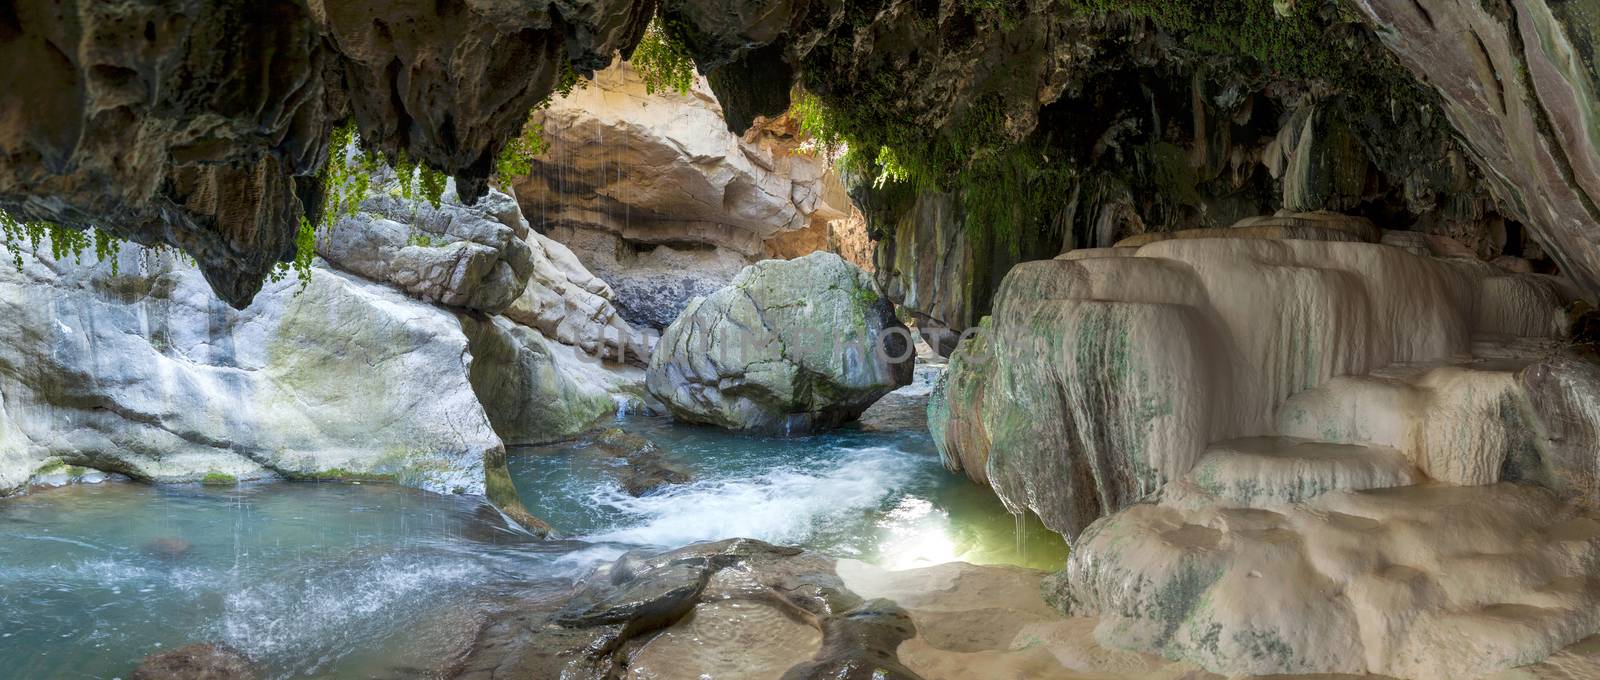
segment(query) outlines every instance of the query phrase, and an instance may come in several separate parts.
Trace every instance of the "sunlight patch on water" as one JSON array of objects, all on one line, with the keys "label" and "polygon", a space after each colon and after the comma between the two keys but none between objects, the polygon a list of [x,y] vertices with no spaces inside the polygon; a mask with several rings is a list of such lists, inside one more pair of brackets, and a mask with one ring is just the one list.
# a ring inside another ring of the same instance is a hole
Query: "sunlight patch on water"
[{"label": "sunlight patch on water", "polygon": [[886,534],[879,549],[881,566],[890,570],[905,570],[964,560],[964,555],[950,533],[951,520],[948,513],[935,507],[931,501],[919,498],[906,497],[877,524]]}]

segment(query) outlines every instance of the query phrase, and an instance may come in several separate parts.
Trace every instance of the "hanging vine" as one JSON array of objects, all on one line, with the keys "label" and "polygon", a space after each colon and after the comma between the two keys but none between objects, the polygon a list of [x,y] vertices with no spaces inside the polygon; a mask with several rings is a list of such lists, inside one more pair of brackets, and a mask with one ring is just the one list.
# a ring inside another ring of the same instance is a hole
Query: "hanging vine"
[{"label": "hanging vine", "polygon": [[110,261],[113,275],[118,273],[117,257],[123,241],[107,232],[96,230],[80,230],[61,226],[50,222],[17,220],[6,212],[0,210],[0,234],[3,238],[5,247],[11,252],[14,266],[20,271],[23,267],[23,250],[36,254],[42,241],[48,241],[52,259],[61,260],[70,255],[76,261],[81,261],[82,253],[92,247],[97,262]]}]

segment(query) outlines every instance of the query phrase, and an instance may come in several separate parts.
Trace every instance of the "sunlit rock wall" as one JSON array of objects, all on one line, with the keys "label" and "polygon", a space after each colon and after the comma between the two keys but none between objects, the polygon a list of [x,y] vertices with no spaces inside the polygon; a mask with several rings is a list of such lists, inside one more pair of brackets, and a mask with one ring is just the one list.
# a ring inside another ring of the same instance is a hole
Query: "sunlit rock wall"
[{"label": "sunlit rock wall", "polygon": [[824,156],[805,150],[791,120],[765,121],[742,136],[729,132],[722,121],[722,109],[702,81],[687,93],[647,91],[643,80],[625,61],[598,73],[595,79],[534,115],[550,148],[535,159],[533,173],[515,182],[516,195],[534,229],[570,247],[583,263],[610,285],[626,320],[662,329],[672,321],[691,297],[708,294],[726,283],[746,264],[772,254],[804,255],[802,243],[845,252],[862,250],[848,224],[849,200]]}]

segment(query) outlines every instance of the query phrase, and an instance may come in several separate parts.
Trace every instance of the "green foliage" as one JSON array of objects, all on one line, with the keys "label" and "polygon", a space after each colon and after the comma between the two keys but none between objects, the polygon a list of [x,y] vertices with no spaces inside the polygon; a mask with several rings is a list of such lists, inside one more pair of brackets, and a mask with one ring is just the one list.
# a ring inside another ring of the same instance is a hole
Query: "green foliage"
[{"label": "green foliage", "polygon": [[530,119],[525,123],[519,136],[508,141],[502,148],[496,160],[495,178],[500,182],[506,182],[515,178],[529,175],[533,170],[532,159],[546,152],[550,146],[544,137],[544,125],[533,120],[530,112]]},{"label": "green foliage", "polygon": [[[848,93],[838,90],[835,81],[840,72],[857,73],[852,35],[814,48],[791,110],[803,131],[825,150],[847,149],[837,160],[842,170],[871,181],[878,190],[904,183],[920,191],[959,192],[969,236],[981,243],[999,244],[1014,257],[1064,228],[1059,211],[1077,184],[1089,180],[1092,169],[1077,159],[1089,146],[1068,128],[1051,130],[1049,123],[1023,140],[1011,137],[1004,91],[993,91],[956,111],[952,124],[938,130],[916,122],[917,116],[906,110],[905,86],[887,69],[881,69],[876,82],[860,82]],[[1180,61],[1226,70],[1244,83],[1294,82],[1335,91],[1354,85],[1364,111],[1417,109],[1417,89],[1406,73],[1359,34],[1353,14],[1337,0],[1301,0],[1291,3],[1268,0],[1058,0],[1053,11],[1117,18],[1099,22],[1115,28],[1130,19],[1147,21],[1164,34],[1161,45]],[[1183,150],[1167,143],[1148,146],[1149,168],[1136,169],[1174,207],[1200,204],[1195,175]],[[961,0],[959,4],[978,25],[1001,32],[1030,10],[1026,0]],[[860,27],[872,17],[867,11],[851,23]]]},{"label": "green foliage", "polygon": [[1298,0],[1294,2],[1267,0],[1070,0],[1073,9],[1101,14],[1115,14],[1148,20],[1158,28],[1178,37],[1181,47],[1204,55],[1251,58],[1270,72],[1287,77],[1324,78],[1351,71],[1373,61],[1372,57],[1346,49],[1337,36],[1329,35],[1327,16],[1341,17],[1345,11],[1338,3],[1322,0]]},{"label": "green foliage", "polygon": [[347,121],[331,132],[327,162],[318,177],[322,190],[322,202],[315,214],[302,217],[296,231],[291,262],[280,264],[268,277],[276,283],[293,271],[303,287],[310,281],[318,234],[330,230],[341,219],[355,216],[374,188],[374,178],[385,166],[392,167],[396,176],[396,194],[407,200],[427,200],[435,209],[440,207],[449,176],[428,165],[416,163],[402,152],[392,161],[383,154],[365,149],[361,144],[354,121]]},{"label": "green foliage", "polygon": [[431,237],[425,234],[416,234],[414,233],[408,236],[407,242],[409,246],[426,247],[431,247],[434,245]]},{"label": "green foliage", "polygon": [[665,29],[659,19],[653,19],[647,27],[643,38],[628,61],[643,78],[648,93],[675,91],[680,95],[687,94],[696,81],[696,66],[684,43]]},{"label": "green foliage", "polygon": [[76,261],[80,261],[83,251],[93,247],[97,262],[110,260],[113,275],[118,274],[118,262],[116,256],[120,251],[122,241],[108,232],[94,229],[82,230],[65,227],[53,223],[39,221],[25,222],[17,220],[4,211],[0,211],[0,234],[3,238],[5,247],[11,252],[14,266],[20,271],[23,266],[22,254],[24,249],[37,253],[41,241],[48,240],[52,259],[59,261],[70,255]]},{"label": "green foliage", "polygon": [[494,178],[495,182],[502,185],[532,172],[534,158],[548,151],[550,145],[544,136],[545,129],[542,123],[534,119],[534,114],[547,109],[556,99],[568,96],[575,90],[586,88],[588,84],[568,63],[563,65],[562,73],[552,93],[531,109],[518,137],[508,140],[496,156]]}]

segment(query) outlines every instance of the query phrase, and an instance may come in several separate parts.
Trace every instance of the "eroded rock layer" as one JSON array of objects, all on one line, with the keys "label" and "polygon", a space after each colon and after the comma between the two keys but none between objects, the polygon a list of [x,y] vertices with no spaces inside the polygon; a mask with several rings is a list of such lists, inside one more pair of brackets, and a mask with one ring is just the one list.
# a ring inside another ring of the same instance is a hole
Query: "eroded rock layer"
[{"label": "eroded rock layer", "polygon": [[[1030,217],[1015,235],[1031,244],[1008,254],[1006,239],[971,246],[976,267],[963,277],[983,302],[1009,263],[1052,253],[1051,245],[1103,246],[1118,235],[1174,226],[1215,226],[1274,208],[1360,210],[1415,217],[1421,230],[1469,237],[1469,246],[1524,251],[1523,227],[1535,233],[1590,295],[1594,292],[1597,162],[1593,9],[1577,1],[1372,0],[1355,3],[1370,29],[1330,4],[1241,2],[1217,10],[1246,27],[1208,41],[1217,20],[1203,3],[1133,3],[1108,11],[1099,3],[1052,0],[994,3],[888,1],[862,4],[673,0],[660,4],[665,23],[693,54],[735,131],[784,111],[796,82],[859,121],[893,123],[870,141],[932,147],[984,137],[983,150],[1003,151],[1013,142],[1043,154],[1028,172],[1061,180],[1044,194],[1067,202]],[[601,69],[636,45],[656,4],[629,0],[585,0],[532,6],[503,0],[422,4],[280,0],[264,2],[20,2],[0,13],[0,56],[17,67],[0,74],[0,88],[13,94],[0,111],[0,208],[20,219],[100,228],[144,244],[174,244],[194,256],[225,301],[245,305],[273,264],[290,257],[298,221],[320,203],[317,177],[337,123],[353,119],[365,144],[454,174],[469,201],[483,194],[495,155],[564,74]],[[1307,71],[1332,51],[1378,50],[1385,45],[1426,89],[1404,79]],[[1282,44],[1309,24],[1321,41]],[[931,306],[918,312],[959,329]],[[1464,154],[1441,118],[1465,140]]]},{"label": "eroded rock layer", "polygon": [[1424,84],[1438,92],[1452,126],[1472,149],[1500,203],[1535,229],[1569,275],[1592,296],[1600,287],[1600,253],[1591,247],[1600,218],[1600,75],[1595,52],[1600,36],[1600,21],[1593,3],[1538,0],[1363,0],[1353,4],[1375,23],[1378,36]]},{"label": "eroded rock layer", "polygon": [[0,73],[0,88],[10,93],[0,110],[0,208],[22,220],[43,220],[80,228],[93,226],[144,244],[174,244],[195,258],[220,297],[238,307],[248,303],[274,265],[291,257],[296,226],[321,194],[315,177],[325,163],[330,134],[340,121],[353,118],[365,143],[398,158],[402,153],[457,177],[468,200],[481,196],[500,144],[517,134],[531,107],[547,95],[567,62],[583,71],[604,66],[642,35],[649,6],[627,0],[530,5],[501,1],[429,4],[276,0],[265,2],[140,2],[19,2],[0,10],[0,60],[11,66]]}]

